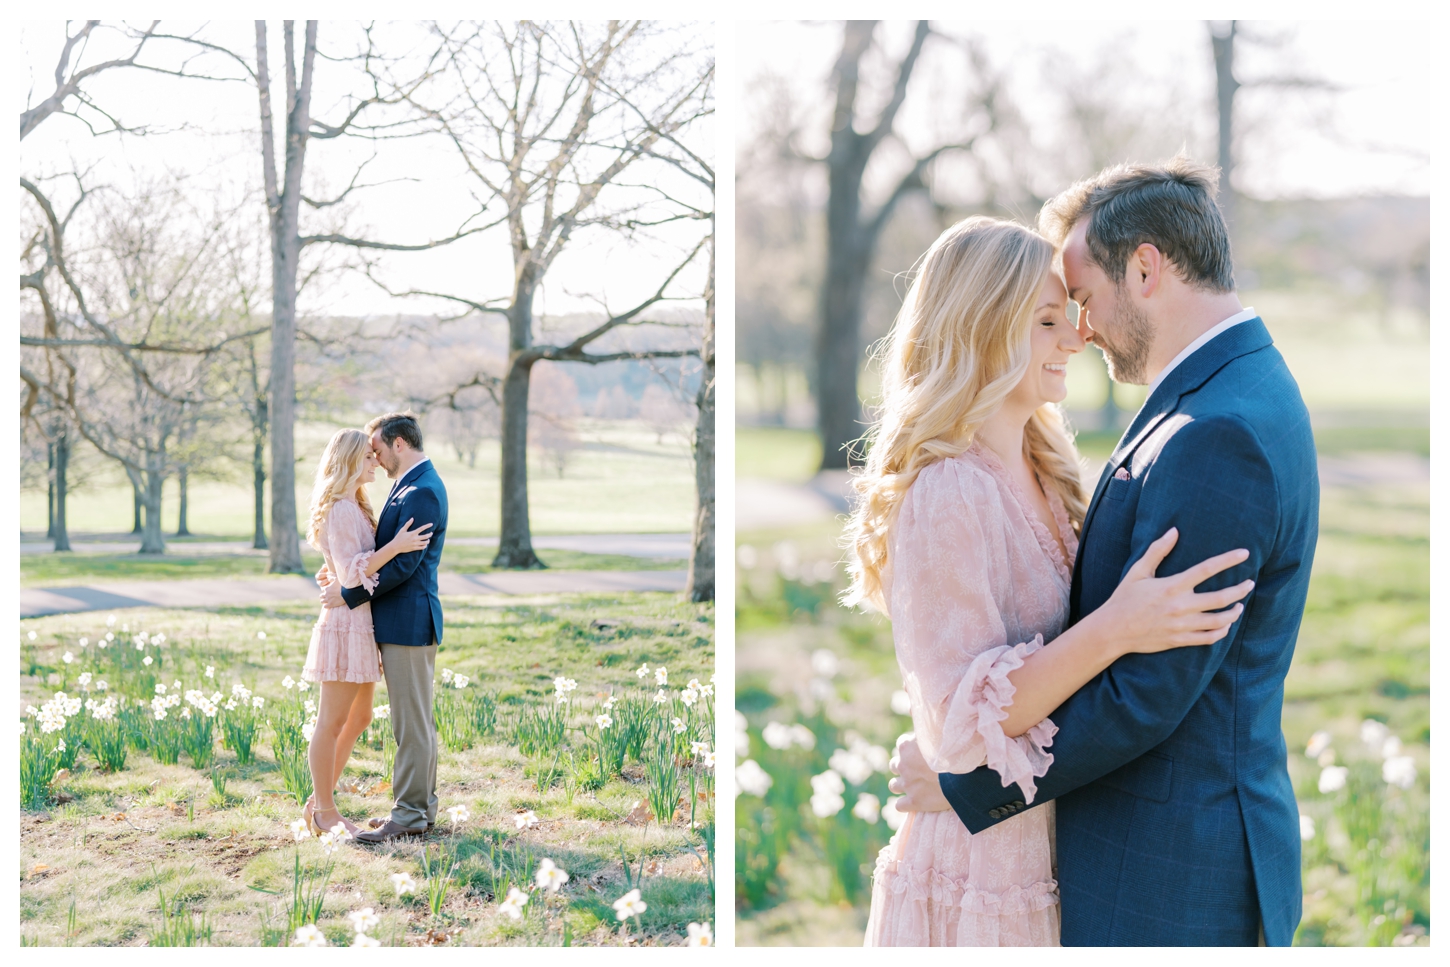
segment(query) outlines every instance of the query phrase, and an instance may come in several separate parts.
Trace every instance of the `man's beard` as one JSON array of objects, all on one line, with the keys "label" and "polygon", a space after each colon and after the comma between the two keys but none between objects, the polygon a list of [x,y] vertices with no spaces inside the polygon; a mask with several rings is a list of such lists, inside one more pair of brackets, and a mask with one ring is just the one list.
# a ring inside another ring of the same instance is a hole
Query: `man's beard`
[{"label": "man's beard", "polygon": [[1093,340],[1103,352],[1110,378],[1119,383],[1145,385],[1150,382],[1146,375],[1146,367],[1153,340],[1153,328],[1146,315],[1132,303],[1126,291],[1121,286],[1118,291],[1117,314],[1113,327],[1113,341],[1109,342],[1100,331]]}]

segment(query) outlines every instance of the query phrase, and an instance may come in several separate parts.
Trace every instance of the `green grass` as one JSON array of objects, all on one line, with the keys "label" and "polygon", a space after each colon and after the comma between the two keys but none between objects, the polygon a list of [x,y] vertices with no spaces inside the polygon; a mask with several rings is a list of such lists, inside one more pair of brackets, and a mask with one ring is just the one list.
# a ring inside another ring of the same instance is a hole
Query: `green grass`
[{"label": "green grass", "polygon": [[[1429,722],[1429,488],[1422,485],[1324,489],[1321,510],[1321,532],[1304,620],[1286,686],[1283,728],[1290,752],[1289,765],[1301,811],[1317,820],[1318,837],[1305,845],[1305,913],[1296,942],[1302,945],[1361,945],[1429,929],[1428,883],[1402,871],[1415,868],[1417,824],[1428,818]],[[757,549],[758,566],[738,572],[736,706],[751,722],[750,754],[769,766],[783,755],[763,747],[758,730],[768,721],[807,721],[821,739],[806,770],[820,771],[837,727],[846,723],[869,740],[888,747],[911,723],[889,709],[890,695],[900,687],[888,620],[844,611],[830,602],[845,577],[839,569],[833,585],[784,581],[775,569],[783,541],[789,541],[803,571],[838,558],[835,526],[826,522],[787,530],[741,534],[736,539]],[[842,903],[815,845],[786,849],[765,892],[738,907],[737,938],[741,945],[859,944],[868,912],[864,902]],[[1366,761],[1357,730],[1366,717],[1383,721],[1403,742],[1420,769],[1416,787],[1402,792],[1379,783],[1377,759],[1368,770],[1369,791],[1359,801],[1382,800],[1396,832],[1391,843],[1370,843],[1384,858],[1357,857],[1345,832],[1346,800],[1317,792],[1319,766],[1302,753],[1311,733],[1329,730],[1343,762]],[[835,653],[842,666],[818,715],[798,699],[813,676],[811,654],[822,647]],[[1361,898],[1367,877],[1394,901],[1389,909],[1370,908]],[[737,813],[746,837],[758,837],[759,817]],[[741,796],[736,810],[745,810],[753,797]],[[874,862],[874,845],[863,859]]]},{"label": "green grass", "polygon": [[[388,944],[427,945],[429,929],[448,932],[451,945],[558,945],[567,918],[576,945],[621,944],[610,903],[626,891],[621,847],[635,876],[644,864],[644,942],[655,946],[681,943],[688,922],[714,921],[709,881],[689,845],[700,840],[681,823],[640,827],[623,821],[645,790],[638,765],[594,791],[537,790],[518,752],[497,740],[460,752],[441,751],[439,769],[440,826],[429,840],[458,850],[460,873],[438,919],[430,918],[422,897],[396,899],[386,877],[405,870],[421,880],[418,843],[367,851],[346,846],[339,853],[319,925],[334,944],[351,942],[345,913],[371,905],[384,921],[372,934]],[[239,766],[230,752],[218,751],[219,761],[233,772],[224,798],[216,794],[207,775],[182,765],[165,767],[135,752],[122,772],[102,774],[87,754],[58,789],[71,799],[48,812],[23,812],[20,824],[20,932],[31,945],[140,945],[160,925],[156,886],[206,916],[217,945],[258,945],[283,913],[278,899],[256,890],[289,890],[294,848],[286,824],[298,815],[297,807],[278,793],[281,784],[267,743],[252,766]],[[502,605],[468,597],[444,599],[449,625],[437,662],[498,693],[501,719],[530,704],[552,704],[554,675],[576,678],[575,705],[591,710],[608,691],[643,688],[634,671],[642,662],[669,667],[672,688],[695,676],[707,681],[714,665],[712,608],[665,594],[543,596]],[[225,692],[239,680],[274,702],[285,694],[278,682],[300,670],[314,616],[309,606],[212,610],[133,609],[120,615],[130,629],[167,633],[163,675],[197,683],[206,664],[218,667],[215,687]],[[38,634],[21,667],[22,701],[36,703],[58,687],[77,688],[74,678],[62,683],[60,651],[74,649],[81,634],[96,640],[106,629],[104,616],[83,613],[24,621],[21,630]],[[499,914],[500,869],[515,868],[514,882],[528,879],[546,856],[572,875],[562,894],[569,902],[516,923]],[[339,807],[353,819],[385,814],[391,799],[376,783],[384,770],[381,751],[360,745],[343,781],[360,791],[339,794]],[[473,817],[451,836],[443,809],[466,804]],[[541,825],[519,832],[512,819],[522,808],[535,810]],[[303,843],[303,862],[321,862],[316,843]],[[66,921],[73,901],[79,913],[73,930]],[[608,618],[614,627],[591,628],[591,621]],[[375,705],[388,701],[381,682]]]},{"label": "green grass", "polygon": [[[529,470],[531,523],[535,534],[686,532],[691,529],[694,513],[694,468],[685,427],[662,438],[638,421],[579,420],[580,448],[570,454],[563,477],[531,453]],[[496,536],[499,532],[499,460],[497,441],[483,441],[472,469],[442,439],[425,441],[450,496],[450,533],[456,536]],[[129,533],[133,522],[132,491],[120,470],[108,462],[94,461],[98,469],[89,480],[73,479],[67,521],[73,533]],[[189,529],[230,538],[251,540],[253,497],[248,469],[246,477],[223,481],[192,480],[189,496]],[[296,428],[298,517],[305,517],[318,455],[339,424],[301,424]],[[47,524],[45,490],[29,490],[20,495],[21,530],[44,533]],[[162,517],[166,533],[176,531],[178,502],[175,479],[164,487]],[[384,499],[391,484],[381,472],[370,491],[375,507]]]},{"label": "green grass", "polygon": [[814,431],[773,427],[739,427],[735,431],[736,455],[736,476],[762,478],[794,482],[804,482],[814,476],[820,465],[821,447],[819,437]]},{"label": "green grass", "polygon": [[[257,578],[268,577],[266,552],[186,556],[184,543],[172,546],[164,556],[74,553],[21,555],[21,585],[29,587],[62,586],[95,582],[216,578]],[[551,568],[567,570],[677,570],[688,566],[685,560],[633,557],[622,555],[593,554],[568,550],[540,549],[539,556]],[[482,573],[503,570],[490,566],[497,548],[468,546],[449,547],[446,542],[440,571],[460,573]],[[315,573],[322,563],[322,557],[306,548],[302,560],[308,573]]]}]

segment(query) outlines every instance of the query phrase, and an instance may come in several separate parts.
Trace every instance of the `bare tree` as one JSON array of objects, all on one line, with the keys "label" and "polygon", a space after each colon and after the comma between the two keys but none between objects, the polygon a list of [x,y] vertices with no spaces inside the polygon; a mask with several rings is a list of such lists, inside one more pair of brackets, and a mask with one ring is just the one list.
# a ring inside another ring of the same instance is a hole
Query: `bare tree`
[{"label": "bare tree", "polygon": [[828,155],[822,159],[828,171],[826,272],[821,291],[820,323],[816,340],[818,421],[822,440],[822,469],[844,469],[852,458],[850,446],[861,434],[861,407],[856,383],[862,358],[861,337],[864,287],[877,241],[898,203],[910,192],[926,189],[925,176],[934,161],[948,151],[970,150],[982,132],[941,144],[913,158],[881,203],[868,212],[862,189],[866,169],[882,144],[894,136],[894,128],[924,46],[932,32],[927,21],[918,21],[909,49],[896,64],[889,98],[865,130],[858,130],[862,94],[862,63],[873,47],[877,21],[847,21],[843,43],[831,76],[835,94]]},{"label": "bare tree", "polygon": [[[66,231],[91,194],[79,181],[78,197],[62,218],[40,186],[22,178],[22,184],[40,217],[21,288],[31,296],[23,316],[21,377],[28,390],[22,416],[27,418],[41,400],[63,409],[79,433],[101,453],[119,462],[142,497],[145,515],[141,553],[164,553],[160,521],[162,485],[178,468],[175,451],[179,432],[207,400],[202,392],[208,368],[221,347],[214,340],[216,279],[211,275],[216,238],[231,212],[215,211],[204,217],[186,207],[176,186],[144,186],[132,196],[110,194],[89,224],[93,245],[68,245]],[[88,253],[78,265],[69,254],[73,247]]]},{"label": "bare tree", "polygon": [[449,94],[437,94],[428,86],[405,94],[455,147],[467,170],[487,194],[503,200],[513,259],[514,283],[510,295],[490,300],[412,289],[391,294],[440,297],[507,320],[508,358],[503,376],[475,378],[494,386],[501,407],[501,534],[495,567],[542,568],[532,547],[527,482],[529,387],[532,367],[542,360],[596,364],[613,360],[697,355],[698,348],[594,352],[591,347],[612,332],[651,323],[641,314],[673,296],[670,287],[707,245],[703,239],[667,275],[654,293],[623,313],[607,312],[603,322],[566,342],[540,345],[534,303],[545,276],[577,232],[594,226],[628,233],[665,223],[698,217],[694,212],[640,213],[641,205],[606,207],[607,191],[663,141],[712,113],[713,59],[695,50],[668,49],[649,25],[635,21],[612,21],[602,26],[533,22],[438,26],[439,58],[447,67]]}]

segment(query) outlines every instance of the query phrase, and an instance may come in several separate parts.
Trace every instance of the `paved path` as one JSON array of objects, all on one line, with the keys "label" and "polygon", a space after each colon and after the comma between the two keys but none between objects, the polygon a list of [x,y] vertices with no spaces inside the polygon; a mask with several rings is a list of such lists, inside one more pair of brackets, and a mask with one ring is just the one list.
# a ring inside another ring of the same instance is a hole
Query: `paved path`
[{"label": "paved path", "polygon": [[[665,533],[661,534],[603,534],[534,536],[532,545],[541,549],[571,550],[585,553],[619,555],[645,558],[688,559],[691,548],[691,534]],[[251,556],[266,556],[267,551],[254,549],[249,541],[182,541],[168,542],[168,552],[177,555],[212,555],[233,554]],[[140,546],[139,539],[130,541],[71,542],[75,552],[117,554],[135,554]],[[447,536],[445,544],[457,546],[498,546],[498,537],[461,537]],[[52,553],[54,547],[50,541],[20,543],[20,554]]]},{"label": "paved path", "polygon": [[[736,527],[739,532],[785,528],[798,524],[829,519],[848,512],[848,497],[852,492],[846,471],[824,471],[805,484],[742,477],[736,484]],[[1412,453],[1366,453],[1340,456],[1325,456],[1318,459],[1321,486],[1359,487],[1384,485],[1405,486],[1429,485],[1430,465],[1428,458]],[[1091,461],[1085,480],[1095,482],[1103,464],[1098,461]]]},{"label": "paved path", "polygon": [[[196,607],[247,606],[267,603],[317,600],[318,587],[309,576],[277,576],[268,578],[114,582],[83,587],[20,589],[20,617],[29,618],[52,614],[144,607]],[[582,571],[544,570],[464,574],[447,573],[439,575],[439,590],[442,595],[516,595],[640,591],[681,592],[685,587],[688,572],[681,570],[639,571]]]}]

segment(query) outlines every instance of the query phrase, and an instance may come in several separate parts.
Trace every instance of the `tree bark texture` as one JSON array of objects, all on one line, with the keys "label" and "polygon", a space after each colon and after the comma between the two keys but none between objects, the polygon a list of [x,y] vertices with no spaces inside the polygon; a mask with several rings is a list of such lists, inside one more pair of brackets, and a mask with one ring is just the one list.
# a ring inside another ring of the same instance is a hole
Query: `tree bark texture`
[{"label": "tree bark texture", "polygon": [[919,185],[923,158],[876,212],[864,218],[861,193],[863,175],[877,146],[890,134],[923,43],[930,31],[926,20],[918,23],[912,47],[898,67],[893,96],[870,131],[861,134],[855,127],[861,60],[871,47],[876,21],[847,21],[841,53],[834,68],[836,99],[832,122],[830,151],[827,157],[829,195],[827,205],[827,261],[816,342],[816,396],[822,448],[821,469],[844,469],[860,456],[849,451],[864,429],[857,383],[862,360],[861,339],[864,285],[880,232],[900,196],[914,184]]},{"label": "tree bark texture", "polygon": [[1235,95],[1240,85],[1234,75],[1234,48],[1238,22],[1229,20],[1227,28],[1223,31],[1210,27],[1216,74],[1216,99],[1218,118],[1218,162],[1220,173],[1218,203],[1232,239],[1235,230],[1236,198],[1232,182],[1234,166],[1233,139],[1233,112]]},{"label": "tree bark texture", "polygon": [[712,236],[709,267],[705,295],[705,329],[701,350],[702,370],[700,387],[697,394],[697,421],[694,444],[697,505],[686,593],[692,602],[714,601],[715,597],[715,332],[714,249]]},{"label": "tree bark texture", "polygon": [[47,496],[48,506],[48,527],[46,535],[47,539],[55,538],[55,495],[56,491],[55,472],[55,443],[47,443],[48,481]]},{"label": "tree bark texture", "polygon": [[280,184],[277,176],[265,21],[257,21],[257,75],[261,116],[264,180],[271,233],[273,307],[270,380],[271,470],[271,537],[269,571],[273,573],[298,573],[302,572],[295,493],[295,360],[297,275],[302,244],[298,229],[302,176],[308,137],[311,85],[316,49],[317,21],[306,22],[300,80],[296,74],[293,22],[284,22],[284,35],[287,108],[284,120],[284,166]]},{"label": "tree bark texture", "polygon": [[142,487],[137,478],[132,477],[131,481],[133,488],[133,535],[141,535],[144,529],[142,512],[143,502]]},{"label": "tree bark texture", "polygon": [[527,483],[527,442],[529,389],[532,366],[537,359],[532,343],[532,304],[536,288],[531,271],[526,266],[520,275],[508,313],[509,335],[509,363],[503,386],[501,409],[501,522],[499,549],[492,563],[496,567],[537,569],[544,567],[532,548]]},{"label": "tree bark texture", "polygon": [[187,467],[181,467],[178,473],[179,495],[179,508],[178,529],[175,536],[179,537],[190,536],[187,522],[188,512],[188,488],[189,476]]},{"label": "tree bark texture", "polygon": [[259,439],[254,442],[253,463],[254,503],[254,549],[267,549],[265,486],[266,482],[266,474],[264,460],[264,441]]},{"label": "tree bark texture", "polygon": [[66,510],[68,482],[67,478],[70,443],[68,434],[62,430],[53,446],[54,459],[53,468],[53,491],[54,495],[51,536],[54,540],[54,551],[71,551],[68,533]]}]

